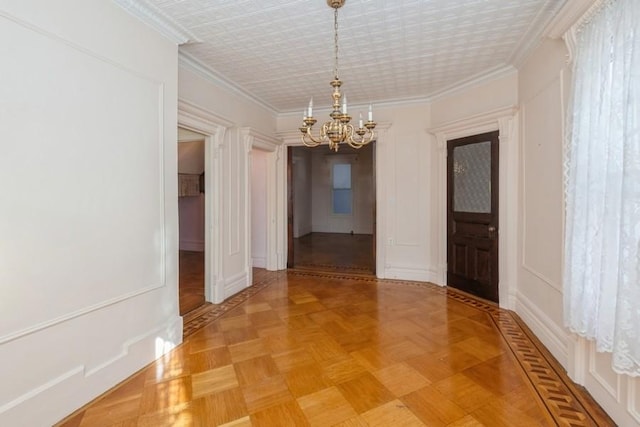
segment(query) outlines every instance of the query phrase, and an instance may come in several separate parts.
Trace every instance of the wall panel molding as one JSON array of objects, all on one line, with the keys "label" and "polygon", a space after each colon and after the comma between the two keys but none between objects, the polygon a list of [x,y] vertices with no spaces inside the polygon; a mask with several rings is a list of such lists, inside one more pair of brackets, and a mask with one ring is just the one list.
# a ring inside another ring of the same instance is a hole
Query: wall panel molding
[{"label": "wall panel molding", "polygon": [[[114,355],[93,366],[83,365],[78,365],[56,375],[10,401],[0,406],[0,424],[4,415],[15,416],[12,412],[23,413],[16,417],[25,419],[28,409],[21,406],[33,401],[50,402],[57,396],[63,397],[73,392],[84,378],[103,376],[99,381],[106,381],[111,384],[113,372],[120,372],[118,365],[124,363],[129,366],[135,366],[134,371],[142,368],[152,360],[160,356],[157,352],[156,340],[162,336],[169,341],[173,338],[176,342],[171,342],[172,347],[180,343],[182,335],[182,317],[174,316],[165,323],[124,341]],[[60,410],[49,405],[45,405],[47,412],[54,412]],[[67,413],[54,414],[54,417],[59,419]],[[99,388],[94,397],[89,395],[89,400],[103,392]]]},{"label": "wall panel molding", "polygon": [[[588,346],[589,358],[588,371],[592,378],[594,378],[605,391],[618,403],[621,401],[621,376],[611,371],[610,356],[607,359],[606,366],[607,372],[601,373],[598,369],[597,359],[603,357],[603,353],[598,353],[596,349],[596,345],[594,341],[588,340]],[[611,384],[603,375],[615,376],[615,384]]]},{"label": "wall panel molding", "polygon": [[75,311],[44,322],[39,323],[30,327],[22,329],[18,331],[10,333],[0,337],[0,345],[10,342],[55,326],[62,323],[72,320],[103,309],[154,291],[164,287],[164,283],[160,285],[154,285],[125,294],[113,298]]},{"label": "wall panel molding", "polygon": [[640,378],[636,377],[637,378],[627,377],[627,408],[630,415],[640,424]]}]

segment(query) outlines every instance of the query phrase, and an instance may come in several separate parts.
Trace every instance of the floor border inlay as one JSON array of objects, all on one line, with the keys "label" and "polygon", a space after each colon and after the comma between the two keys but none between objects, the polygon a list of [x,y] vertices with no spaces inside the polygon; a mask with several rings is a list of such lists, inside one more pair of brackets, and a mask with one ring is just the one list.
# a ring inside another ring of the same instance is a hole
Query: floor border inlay
[{"label": "floor border inlay", "polygon": [[[183,334],[185,338],[216,319],[281,278],[281,274],[305,277],[318,277],[374,283],[378,285],[397,285],[427,288],[459,302],[469,305],[486,313],[490,318],[506,342],[511,352],[522,368],[531,385],[556,424],[560,426],[592,426],[615,425],[602,410],[591,413],[588,406],[598,406],[590,397],[579,396],[575,393],[585,393],[576,388],[558,363],[548,351],[541,350],[538,346],[543,346],[530,332],[516,313],[499,307],[495,303],[477,298],[456,289],[436,285],[432,283],[389,279],[379,279],[374,276],[332,272],[293,269],[259,279],[252,285],[221,304],[213,305],[201,315],[184,324]],[[586,406],[580,402],[586,400],[590,404]]]}]

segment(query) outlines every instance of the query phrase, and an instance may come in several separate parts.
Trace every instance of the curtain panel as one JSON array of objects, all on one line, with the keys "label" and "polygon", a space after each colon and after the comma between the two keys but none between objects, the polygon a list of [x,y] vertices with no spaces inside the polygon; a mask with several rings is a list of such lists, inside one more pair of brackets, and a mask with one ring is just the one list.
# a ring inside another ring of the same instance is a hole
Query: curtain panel
[{"label": "curtain panel", "polygon": [[640,0],[614,0],[605,2],[599,11],[579,30],[574,58],[572,102],[570,108],[565,164],[567,174],[564,283],[564,321],[569,330],[596,342],[597,351],[612,352],[612,368],[617,372],[635,376],[640,374]]}]

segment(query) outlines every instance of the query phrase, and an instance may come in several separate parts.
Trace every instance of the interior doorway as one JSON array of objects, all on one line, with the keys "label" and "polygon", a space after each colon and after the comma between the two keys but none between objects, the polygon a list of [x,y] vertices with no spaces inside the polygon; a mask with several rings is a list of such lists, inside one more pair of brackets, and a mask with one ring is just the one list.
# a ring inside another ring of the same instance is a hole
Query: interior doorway
[{"label": "interior doorway", "polygon": [[498,302],[498,216],[499,148],[498,139],[499,133],[496,131],[447,141],[447,284],[491,301]]},{"label": "interior doorway", "polygon": [[287,267],[291,268],[354,273],[375,275],[375,207],[376,203],[375,174],[375,142],[357,150],[347,146],[342,148],[336,153],[325,147],[311,148],[299,146],[288,148],[287,158],[288,206],[288,242]]},{"label": "interior doorway", "polygon": [[179,309],[180,315],[184,315],[199,307],[205,303],[205,177],[205,135],[178,127],[178,204],[179,226]]}]

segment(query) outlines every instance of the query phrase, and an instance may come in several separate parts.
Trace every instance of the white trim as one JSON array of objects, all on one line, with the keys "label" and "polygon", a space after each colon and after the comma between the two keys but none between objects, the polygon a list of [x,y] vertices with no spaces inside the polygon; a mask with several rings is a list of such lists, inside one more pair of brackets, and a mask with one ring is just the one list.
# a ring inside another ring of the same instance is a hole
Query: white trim
[{"label": "white trim", "polygon": [[252,210],[251,201],[251,175],[252,171],[251,150],[256,149],[268,152],[267,163],[267,183],[266,187],[267,195],[267,210],[266,214],[267,225],[266,248],[267,252],[266,259],[258,265],[254,262],[253,264],[248,266],[248,273],[252,275],[251,266],[258,267],[273,271],[278,270],[277,237],[277,174],[278,150],[280,143],[278,139],[259,132],[249,127],[240,128],[240,133],[243,138],[246,145],[247,167],[245,178],[247,184],[246,191],[246,202],[245,207],[246,211],[247,225],[246,241],[247,259],[250,260],[252,256],[251,241],[251,233],[250,235]]},{"label": "white trim", "polygon": [[568,333],[547,316],[548,315],[519,291],[516,300],[516,312],[559,362],[563,366],[567,366],[569,360],[567,343],[570,341]]},{"label": "white trim", "polygon": [[166,285],[164,284],[149,286],[135,291],[129,292],[113,298],[91,305],[82,308],[67,314],[47,321],[41,322],[35,325],[10,333],[0,337],[0,345],[7,343],[68,321],[88,314],[136,297],[162,288]]},{"label": "white trim", "polygon": [[628,377],[627,380],[627,409],[630,415],[640,424],[640,407],[636,405],[640,400],[640,380],[636,378]]},{"label": "white trim", "polygon": [[71,378],[83,374],[85,369],[83,364],[61,374],[34,388],[1,406],[0,407],[0,415],[24,403],[70,379]]},{"label": "white trim", "polygon": [[535,18],[530,21],[527,31],[521,37],[519,42],[507,62],[518,68],[522,66],[533,50],[541,43],[545,28],[554,20],[557,13],[561,10],[562,2],[555,0],[545,0],[544,5],[539,9]]},{"label": "white trim", "polygon": [[[65,383],[76,377],[86,378],[101,373],[115,364],[122,361],[130,366],[135,365],[134,371],[147,365],[151,359],[155,360],[162,355],[153,354],[152,359],[139,353],[140,357],[136,357],[135,352],[130,350],[135,346],[141,348],[145,352],[154,348],[153,343],[158,336],[169,337],[177,337],[180,341],[172,343],[176,345],[181,342],[183,325],[181,316],[175,316],[163,324],[137,336],[128,339],[123,343],[117,355],[91,368],[84,365],[79,365],[60,374],[33,388],[12,400],[5,403],[0,407],[0,416],[13,409],[46,393],[56,393],[56,388],[63,387]],[[113,377],[107,373],[109,384],[112,384]],[[96,396],[88,396],[89,400]],[[76,387],[73,383],[70,387]],[[98,390],[97,394],[102,393]]]},{"label": "white trim", "polygon": [[595,361],[598,357],[595,342],[591,340],[587,340],[588,344],[588,350],[589,358],[588,371],[592,378],[596,380],[600,387],[609,394],[610,397],[614,399],[616,403],[620,403],[621,399],[621,376],[613,371],[609,362],[605,368],[609,370],[608,374],[614,374],[616,378],[616,383],[614,387],[598,372]]},{"label": "white trim", "polygon": [[246,288],[252,284],[248,281],[249,276],[248,276],[247,272],[240,272],[240,273],[225,279],[224,292],[224,300],[236,294]]},{"label": "white trim", "polygon": [[518,171],[519,151],[517,125],[517,106],[509,106],[439,125],[427,130],[436,137],[438,161],[434,179],[438,193],[435,207],[437,228],[440,232],[436,238],[438,247],[437,264],[439,270],[435,278],[435,284],[445,285],[447,273],[447,193],[447,140],[498,130],[499,134],[499,234],[499,303],[502,308],[511,309],[515,306],[518,262],[517,240],[518,232],[517,223],[518,201]]},{"label": "white trim", "polygon": [[178,100],[178,126],[200,133],[205,135],[205,300],[214,303],[221,303],[224,299],[223,260],[223,251],[221,235],[221,212],[223,204],[222,197],[222,162],[220,153],[227,127],[233,125],[230,121],[213,114],[189,102],[182,100]]},{"label": "white trim", "polygon": [[256,97],[250,92],[225,77],[193,56],[181,50],[178,55],[178,64],[184,68],[193,72],[214,84],[230,91],[253,103],[257,104],[275,116],[278,114],[278,110],[273,106],[261,99]]},{"label": "white trim", "polygon": [[590,9],[596,7],[596,3],[601,3],[601,0],[567,0],[563,6],[554,17],[544,30],[543,36],[555,39],[561,38],[573,25],[579,25],[586,17]]},{"label": "white trim", "polygon": [[[391,99],[372,103],[374,108],[392,108],[428,104],[439,99],[445,98],[457,93],[463,92],[469,88],[479,86],[485,83],[516,74],[518,71],[514,66],[502,64],[457,82],[449,86],[444,87],[428,96],[421,96],[409,98]],[[288,110],[284,111],[275,111],[279,117],[300,117],[301,113],[297,110]],[[328,116],[331,111],[330,106],[318,106],[316,116],[320,117],[325,115]],[[356,104],[348,107],[354,111],[366,110],[369,104]],[[314,107],[314,113],[317,108]],[[379,129],[380,125],[375,128]]]},{"label": "white trim", "polygon": [[166,14],[144,0],[112,0],[118,5],[132,15],[151,27],[170,40],[178,45],[193,42],[200,42],[201,40],[187,29],[176,22]]},{"label": "white trim", "polygon": [[405,268],[406,267],[387,267],[385,270],[385,278],[390,279],[406,280],[413,281],[428,282],[433,284],[437,284],[438,274],[437,270],[431,269]]}]

